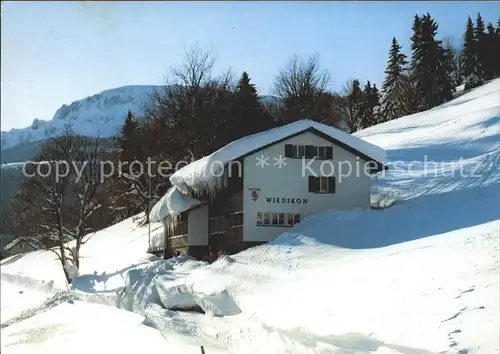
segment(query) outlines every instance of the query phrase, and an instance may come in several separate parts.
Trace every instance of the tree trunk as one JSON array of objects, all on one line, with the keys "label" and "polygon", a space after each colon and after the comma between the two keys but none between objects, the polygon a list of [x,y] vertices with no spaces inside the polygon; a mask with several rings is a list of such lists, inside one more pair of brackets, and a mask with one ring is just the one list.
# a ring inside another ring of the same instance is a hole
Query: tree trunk
[{"label": "tree trunk", "polygon": [[81,238],[79,235],[76,240],[76,244],[74,253],[73,258],[74,256],[74,265],[78,271],[80,266],[79,257],[81,245]]},{"label": "tree trunk", "polygon": [[58,234],[59,238],[58,242],[60,253],[60,259],[65,276],[68,283],[69,284],[71,284],[72,280],[68,272],[67,265],[68,265],[65,250],[64,239],[63,222],[61,213],[60,209],[60,205],[57,209],[58,217]]}]

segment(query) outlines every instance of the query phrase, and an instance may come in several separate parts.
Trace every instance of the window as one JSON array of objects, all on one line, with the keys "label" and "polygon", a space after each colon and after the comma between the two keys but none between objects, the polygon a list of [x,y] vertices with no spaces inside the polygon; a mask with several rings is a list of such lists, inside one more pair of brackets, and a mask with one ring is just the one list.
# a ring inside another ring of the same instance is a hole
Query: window
[{"label": "window", "polygon": [[229,219],[223,216],[221,217],[214,217],[209,219],[209,233],[210,235],[214,234],[218,234],[226,232],[229,227]]},{"label": "window", "polygon": [[308,144],[305,148],[305,158],[311,159],[312,158],[317,157],[317,147],[309,145]]},{"label": "window", "polygon": [[321,177],[309,176],[309,192],[314,193],[335,193],[335,177]]},{"label": "window", "polygon": [[257,226],[266,226],[289,227],[295,224],[300,223],[300,214],[296,213],[274,212],[257,212],[257,216],[256,223]]},{"label": "window", "polygon": [[180,221],[182,222],[177,222],[171,225],[171,235],[169,236],[173,236],[186,235],[188,232],[188,225],[186,221]]},{"label": "window", "polygon": [[238,212],[229,215],[229,227],[241,227],[243,224],[243,212]]},{"label": "window", "polygon": [[333,146],[321,146],[303,145],[299,145],[285,144],[285,157],[290,158],[299,158],[297,159],[305,158],[310,159],[315,158],[323,160],[332,159],[333,157]]},{"label": "window", "polygon": [[262,225],[263,221],[262,212],[258,212],[257,215],[257,226],[258,226]]},{"label": "window", "polygon": [[306,147],[302,145],[298,145],[300,146],[297,146],[297,155],[296,153],[297,158],[300,158],[305,157],[306,151]]},{"label": "window", "polygon": [[272,224],[274,225],[278,225],[278,213],[271,213],[272,215]]},{"label": "window", "polygon": [[329,146],[321,146],[319,147],[318,148],[318,155],[317,153],[318,159],[324,160],[331,159],[333,158],[333,147]]}]

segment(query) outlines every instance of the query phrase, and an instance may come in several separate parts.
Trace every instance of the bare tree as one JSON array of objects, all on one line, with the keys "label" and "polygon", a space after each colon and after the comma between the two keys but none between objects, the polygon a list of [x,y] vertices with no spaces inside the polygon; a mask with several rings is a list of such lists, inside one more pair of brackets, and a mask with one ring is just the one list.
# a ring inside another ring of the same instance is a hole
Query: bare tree
[{"label": "bare tree", "polygon": [[[64,135],[50,139],[47,143],[43,145],[39,155],[34,163],[28,163],[25,169],[25,176],[20,190],[15,200],[15,225],[19,231],[28,236],[38,247],[50,250],[56,254],[61,264],[68,283],[71,283],[73,274],[77,272],[80,266],[80,248],[89,238],[97,228],[106,226],[105,222],[96,211],[100,210],[105,205],[107,198],[101,171],[102,165],[100,157],[102,152],[99,139],[90,139],[73,134],[70,130],[66,130]],[[70,246],[69,241],[74,241],[74,245]]]},{"label": "bare tree", "polygon": [[154,93],[145,108],[145,118],[154,124],[155,138],[168,153],[170,158],[178,161],[201,157],[217,145],[227,123],[229,102],[233,86],[230,72],[220,76],[214,76],[212,70],[216,59],[208,53],[196,47],[186,52],[183,63],[178,67],[171,69],[167,82],[162,92]]},{"label": "bare tree", "polygon": [[282,106],[281,113],[281,120],[284,125],[297,120],[308,119],[328,123],[332,125],[337,125],[340,118],[336,111],[338,111],[334,97],[327,89],[329,78],[328,73],[320,68],[318,55],[313,55],[305,61],[294,56],[287,67],[279,72],[275,82],[275,93],[280,98]]}]

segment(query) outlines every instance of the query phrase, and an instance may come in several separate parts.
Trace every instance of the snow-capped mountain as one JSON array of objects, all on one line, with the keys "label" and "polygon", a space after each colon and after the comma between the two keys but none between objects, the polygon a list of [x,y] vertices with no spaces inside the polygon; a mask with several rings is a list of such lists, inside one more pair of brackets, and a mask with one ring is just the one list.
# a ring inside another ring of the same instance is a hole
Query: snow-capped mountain
[{"label": "snow-capped mountain", "polygon": [[[35,118],[29,127],[1,132],[1,150],[5,150],[21,144],[27,144],[39,141],[58,135],[69,125],[77,133],[89,136],[98,136],[103,138],[115,136],[119,131],[129,110],[136,116],[142,116],[143,108],[150,95],[155,91],[161,90],[163,86],[143,85],[129,85],[103,91],[94,95],[75,101],[68,105],[64,104],[58,109],[51,120],[46,121]],[[276,103],[278,99],[273,96],[261,96],[263,103]]]},{"label": "snow-capped mountain", "polygon": [[161,88],[161,86],[137,85],[131,85],[107,90],[91,96],[75,101],[70,104],[63,104],[56,112],[51,120],[47,121],[34,119],[30,127],[15,129],[5,132],[1,131],[2,150],[21,144],[39,141],[56,135],[62,132],[65,127],[69,125],[75,132],[90,136],[110,137],[117,134],[129,110],[134,114],[140,116],[145,102],[151,93]]}]

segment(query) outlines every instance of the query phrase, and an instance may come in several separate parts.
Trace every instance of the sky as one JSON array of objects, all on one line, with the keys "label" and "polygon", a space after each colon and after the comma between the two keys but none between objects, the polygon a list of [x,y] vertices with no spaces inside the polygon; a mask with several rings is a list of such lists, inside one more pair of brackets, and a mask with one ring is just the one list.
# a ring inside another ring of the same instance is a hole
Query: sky
[{"label": "sky", "polygon": [[413,15],[428,12],[439,22],[438,37],[455,36],[460,42],[468,15],[475,17],[479,11],[485,20],[495,23],[500,15],[500,2],[315,2],[34,2],[3,2],[1,7],[1,131],[26,127],[36,118],[50,120],[60,106],[111,88],[135,84],[162,85],[170,68],[180,64],[187,49],[197,46],[212,53],[216,58],[216,71],[225,71],[230,68],[236,78],[245,69],[261,94],[272,94],[275,77],[294,55],[304,58],[319,53],[321,67],[329,72],[331,89],[338,90],[348,79],[359,78],[362,82],[369,80],[381,86],[391,39],[395,36],[408,54]]}]

